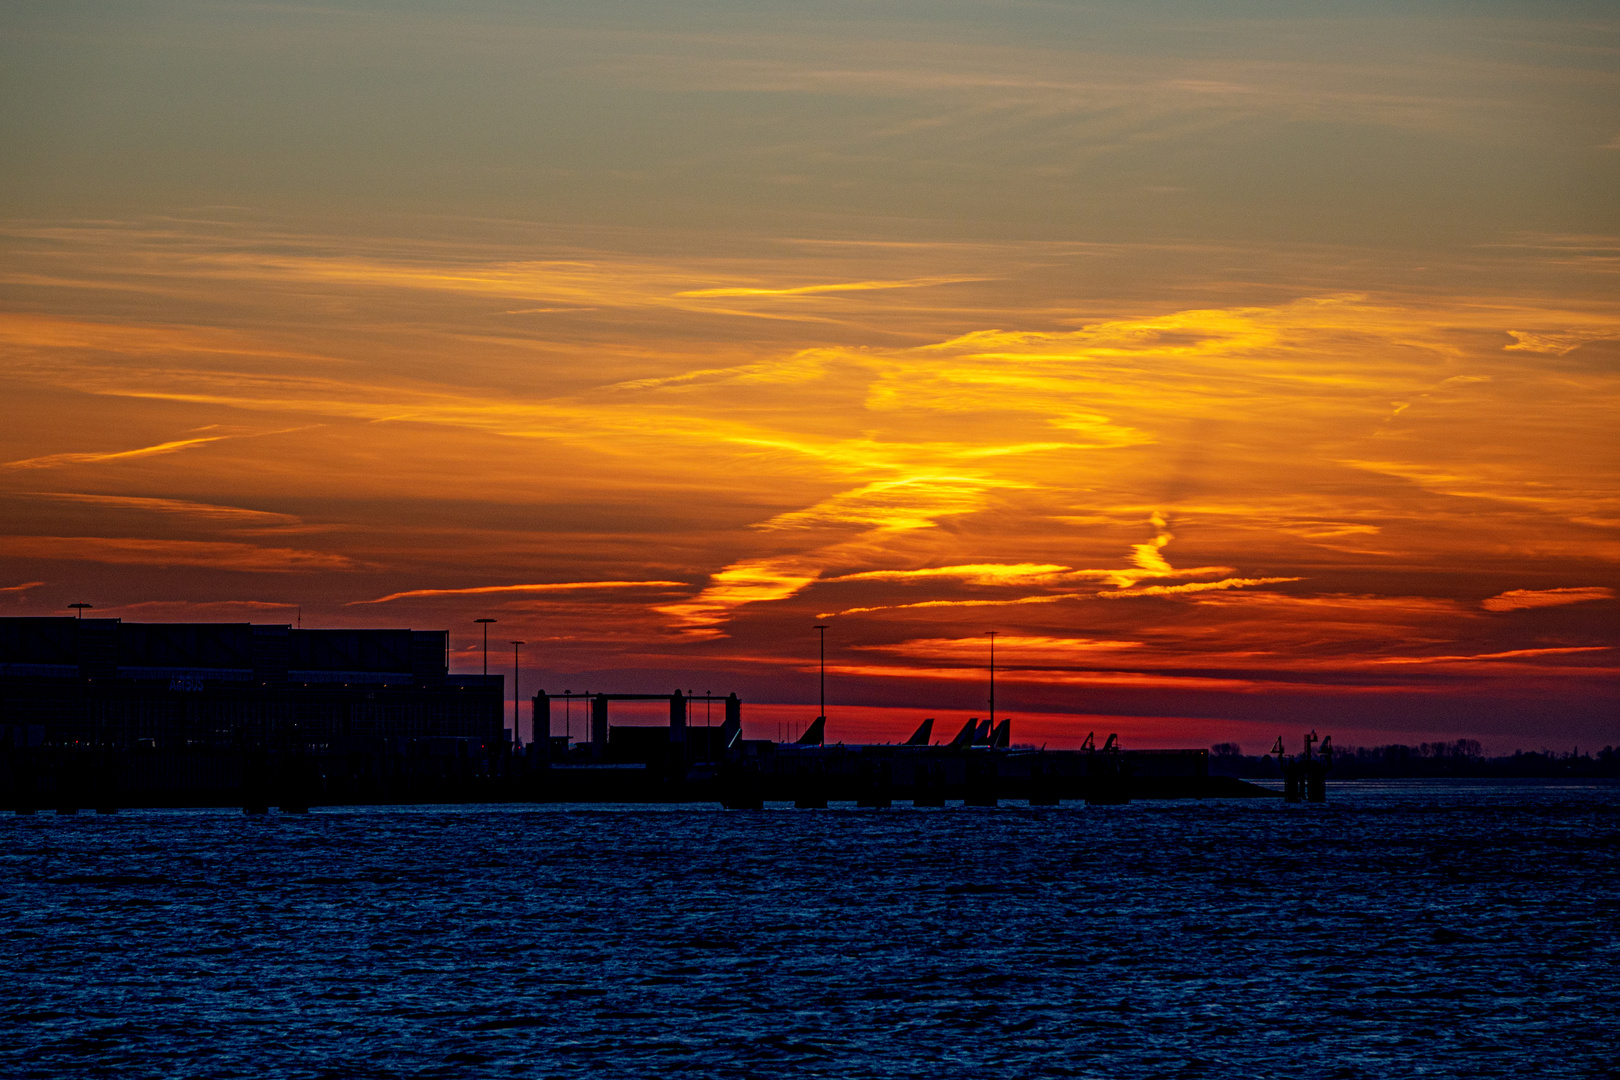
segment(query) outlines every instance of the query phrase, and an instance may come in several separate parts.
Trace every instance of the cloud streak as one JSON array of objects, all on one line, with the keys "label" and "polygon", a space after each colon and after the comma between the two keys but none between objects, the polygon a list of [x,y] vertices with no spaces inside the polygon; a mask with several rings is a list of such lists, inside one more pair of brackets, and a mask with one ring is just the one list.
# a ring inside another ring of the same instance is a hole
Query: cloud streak
[{"label": "cloud streak", "polygon": [[[261,432],[227,432],[216,435],[201,435],[120,451],[84,452],[66,452],[22,459],[0,464],[0,468],[23,470],[57,468],[66,466],[99,464],[171,454],[223,441],[292,433],[308,429],[305,427],[295,427]],[[56,494],[60,498],[78,498],[87,502],[94,497]],[[211,425],[201,430],[209,430],[218,426]]]},{"label": "cloud streak", "polygon": [[74,465],[97,464],[175,453],[196,447],[222,441],[232,437],[228,435],[204,436],[169,441],[129,450],[101,452],[66,452],[7,462],[0,466],[9,469],[48,469]]},{"label": "cloud streak", "polygon": [[687,582],[663,580],[618,581],[599,581],[562,582],[473,587],[453,589],[418,589],[397,592],[373,599],[350,602],[347,606],[365,605],[391,602],[395,600],[503,594],[525,594],[598,590],[691,588]]},{"label": "cloud streak", "polygon": [[1481,607],[1491,612],[1508,612],[1612,599],[1616,596],[1615,590],[1604,587],[1569,587],[1540,590],[1510,590],[1489,598],[1481,602]]},{"label": "cloud streak", "polygon": [[359,564],[345,555],[277,547],[261,547],[240,543],[175,540],[134,537],[116,538],[73,536],[42,536],[0,535],[0,555],[10,558],[49,561],[83,561],[121,565],[192,567],[247,572],[292,573],[341,572],[356,570]]},{"label": "cloud streak", "polygon": [[76,493],[42,492],[37,497],[83,504],[107,509],[126,510],[164,514],[234,525],[267,526],[294,526],[302,524],[301,518],[291,515],[231,506],[165,498]]},{"label": "cloud streak", "polygon": [[1169,586],[1148,586],[1126,590],[1103,591],[1096,594],[1099,598],[1110,599],[1156,596],[1169,596],[1300,581],[1305,580],[1301,577],[1264,577],[1260,578],[1226,578],[1211,582],[1200,582]]},{"label": "cloud streak", "polygon": [[1574,647],[1536,648],[1487,653],[1417,657],[1392,657],[1373,660],[1369,663],[1391,665],[1418,665],[1456,663],[1518,659],[1533,657],[1567,655],[1611,650],[1611,646],[1581,646]]},{"label": "cloud streak", "polygon": [[928,278],[900,281],[869,281],[775,288],[755,287],[727,287],[685,291],[675,294],[681,297],[700,298],[735,297],[796,297],[849,292],[919,288],[948,284],[980,281],[985,279],[973,277],[958,276]]}]

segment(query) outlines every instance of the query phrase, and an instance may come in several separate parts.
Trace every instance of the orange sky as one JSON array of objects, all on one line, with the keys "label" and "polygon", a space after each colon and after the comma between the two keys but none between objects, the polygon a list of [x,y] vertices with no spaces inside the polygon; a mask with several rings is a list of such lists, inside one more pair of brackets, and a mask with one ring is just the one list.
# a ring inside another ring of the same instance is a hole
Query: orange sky
[{"label": "orange sky", "polygon": [[1102,724],[1146,745],[1260,742],[1312,727],[1358,742],[1479,737],[1493,750],[1617,742],[1617,408],[1617,20],[1580,5],[1421,6],[1127,6],[607,4],[589,15],[541,5],[150,5],[122,9],[30,7],[0,15],[16,93],[0,108],[5,206],[0,332],[0,605],[7,614],[55,614],[76,600],[123,619],[240,620],[451,628],[458,668],[477,668],[473,617],[495,616],[501,670],[521,637],[527,688],[739,691],[762,735],[815,712],[815,622],[826,623],[834,738],[889,737],[929,715],[948,728],[985,711],[987,631],[998,630],[997,705],[1026,737],[1061,743]]}]

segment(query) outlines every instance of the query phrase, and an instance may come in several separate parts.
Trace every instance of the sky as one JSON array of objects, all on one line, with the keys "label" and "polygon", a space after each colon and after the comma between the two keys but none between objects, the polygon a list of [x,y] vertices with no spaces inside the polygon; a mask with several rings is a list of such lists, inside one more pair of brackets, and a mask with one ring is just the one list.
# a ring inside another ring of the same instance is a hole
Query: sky
[{"label": "sky", "polygon": [[1614,419],[1620,407],[1620,15],[1600,3],[1082,3],[1003,0],[304,3],[12,0],[0,24],[0,614],[63,615],[74,601],[127,621],[241,621],[450,630],[453,670],[482,670],[478,618],[491,617],[490,670],[509,672],[520,639],[521,691],[738,692],[753,736],[800,732],[818,711],[818,634],[824,633],[830,739],[901,739],[927,715],[944,731],[988,711],[990,631],[996,631],[996,708],[1020,741],[1072,747],[1092,729],[1140,747],[1240,742],[1252,754],[1313,729],[1345,745],[1479,738],[1489,752],[1620,743],[1620,496]]}]

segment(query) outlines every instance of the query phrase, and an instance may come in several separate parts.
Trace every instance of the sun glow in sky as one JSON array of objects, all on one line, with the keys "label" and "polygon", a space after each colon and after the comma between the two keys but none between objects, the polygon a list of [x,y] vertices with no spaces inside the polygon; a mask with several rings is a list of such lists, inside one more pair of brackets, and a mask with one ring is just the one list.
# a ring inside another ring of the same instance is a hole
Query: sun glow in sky
[{"label": "sun glow in sky", "polygon": [[477,669],[476,617],[494,617],[500,669],[522,638],[526,689],[735,690],[762,716],[814,715],[817,620],[826,624],[832,738],[903,737],[921,717],[984,711],[988,631],[997,629],[997,704],[1020,736],[1072,743],[1100,724],[1161,746],[1317,728],[1357,742],[1477,737],[1493,750],[1620,741],[1620,496],[1614,428],[1620,402],[1620,19],[1599,3],[1131,3],[186,3],[18,3],[0,13],[4,292],[0,299],[0,611],[59,615],[75,600],[118,618],[449,627],[458,669]]}]

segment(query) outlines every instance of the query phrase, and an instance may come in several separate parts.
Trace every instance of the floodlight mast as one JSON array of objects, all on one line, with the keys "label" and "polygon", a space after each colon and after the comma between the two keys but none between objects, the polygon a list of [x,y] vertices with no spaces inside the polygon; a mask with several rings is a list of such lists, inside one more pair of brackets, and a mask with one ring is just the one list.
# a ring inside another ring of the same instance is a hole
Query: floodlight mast
[{"label": "floodlight mast", "polygon": [[819,716],[824,720],[826,716],[825,693],[825,631],[828,627],[822,624],[818,624],[813,627],[819,632]]},{"label": "floodlight mast", "polygon": [[990,642],[990,658],[989,673],[990,677],[989,696],[990,724],[993,733],[995,729],[995,641],[998,631],[988,631]]},{"label": "floodlight mast", "polygon": [[[519,707],[520,695],[519,691],[520,655],[520,648],[527,642],[518,640],[510,641],[514,648],[514,675],[513,722],[512,735],[514,747],[519,744]],[[531,730],[531,742],[534,734]]]},{"label": "floodlight mast", "polygon": [[496,622],[497,620],[493,618],[480,618],[473,620],[476,624],[483,624],[483,674],[486,678],[488,674],[488,625]]}]

